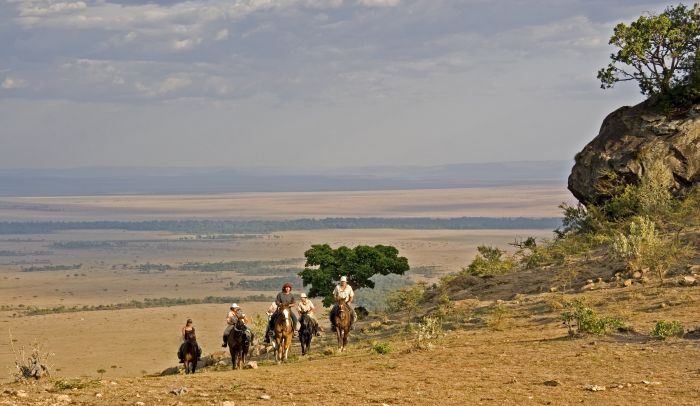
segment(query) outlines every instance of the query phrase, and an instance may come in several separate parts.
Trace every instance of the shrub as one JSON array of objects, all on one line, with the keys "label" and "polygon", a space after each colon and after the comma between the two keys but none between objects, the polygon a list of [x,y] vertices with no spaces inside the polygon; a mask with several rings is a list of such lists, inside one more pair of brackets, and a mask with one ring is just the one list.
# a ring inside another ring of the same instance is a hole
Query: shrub
[{"label": "shrub", "polygon": [[502,331],[505,327],[507,318],[510,313],[509,309],[502,303],[497,303],[493,308],[491,312],[491,316],[487,323],[493,330]]},{"label": "shrub", "polygon": [[433,348],[435,340],[442,334],[442,326],[438,318],[428,317],[424,317],[422,321],[417,325],[414,331],[415,336],[414,347],[415,349],[424,350],[429,350]]},{"label": "shrub", "polygon": [[10,343],[12,351],[15,357],[15,363],[16,371],[14,374],[15,380],[22,380],[31,378],[38,379],[50,375],[49,370],[48,360],[51,354],[43,350],[40,345],[36,342],[33,343],[31,353],[27,354],[24,347],[20,347],[18,351],[14,348],[14,341],[10,332]]},{"label": "shrub", "polygon": [[514,258],[508,255],[504,256],[505,251],[491,246],[477,246],[478,253],[474,259],[468,267],[463,269],[464,272],[470,275],[479,276],[491,276],[509,273],[516,269],[517,264]]},{"label": "shrub", "polygon": [[662,238],[656,229],[655,223],[647,217],[638,216],[633,218],[629,225],[627,233],[618,233],[612,244],[613,252],[616,256],[627,261],[628,269],[633,271],[645,268],[652,269],[657,275],[662,283],[664,278],[670,268],[677,265],[692,253],[690,247],[683,245],[677,240],[670,240]]},{"label": "shrub", "polygon": [[577,299],[572,302],[566,303],[561,317],[568,329],[569,336],[573,336],[577,334],[588,333],[600,335],[606,334],[613,330],[617,330],[625,327],[624,322],[619,319],[610,317],[598,317],[593,310],[585,306],[585,304],[581,299]]},{"label": "shrub", "polygon": [[657,322],[654,328],[650,333],[651,336],[657,337],[663,339],[670,337],[682,337],[685,331],[684,327],[681,322],[677,321],[670,321],[662,320]]},{"label": "shrub", "polygon": [[372,345],[371,350],[373,352],[377,354],[387,354],[393,351],[392,347],[389,343],[385,342],[377,342]]},{"label": "shrub", "polygon": [[426,286],[423,282],[418,284],[391,292],[386,299],[388,310],[394,312],[405,310],[407,310],[410,319],[423,299],[426,291]]}]

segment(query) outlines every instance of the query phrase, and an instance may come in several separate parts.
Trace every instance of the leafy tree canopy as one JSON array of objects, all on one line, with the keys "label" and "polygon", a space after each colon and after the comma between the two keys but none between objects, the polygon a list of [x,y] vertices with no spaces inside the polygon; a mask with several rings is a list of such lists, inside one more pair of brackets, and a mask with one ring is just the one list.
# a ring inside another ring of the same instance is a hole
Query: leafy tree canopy
[{"label": "leafy tree canopy", "polygon": [[304,286],[310,286],[308,295],[312,297],[323,297],[323,305],[328,306],[334,302],[332,293],[341,276],[347,276],[349,285],[354,289],[369,287],[374,289],[374,283],[370,278],[375,275],[403,274],[410,269],[406,257],[398,257],[398,250],[391,246],[377,245],[373,247],[362,245],[352,248],[342,246],[336,249],[331,248],[327,243],[322,245],[312,245],[312,248],[305,252],[306,261],[305,268],[300,274]]},{"label": "leafy tree canopy", "polygon": [[603,89],[612,87],[615,83],[625,81],[636,81],[642,94],[649,96],[658,94],[665,95],[678,85],[686,85],[693,78],[693,74],[699,64],[696,60],[697,51],[700,44],[700,7],[697,3],[691,8],[681,4],[669,8],[659,15],[652,14],[641,16],[629,25],[620,22],[614,29],[614,33],[608,42],[618,50],[610,56],[612,61],[608,66],[599,70],[597,75]]}]

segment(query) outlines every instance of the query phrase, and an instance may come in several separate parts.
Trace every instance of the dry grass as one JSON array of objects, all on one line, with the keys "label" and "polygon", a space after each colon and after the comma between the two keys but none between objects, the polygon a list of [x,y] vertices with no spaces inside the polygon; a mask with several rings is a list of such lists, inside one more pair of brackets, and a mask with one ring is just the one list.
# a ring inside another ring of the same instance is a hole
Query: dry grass
[{"label": "dry grass", "polygon": [[[323,351],[333,345],[330,337],[314,343],[311,356],[305,359],[297,357],[289,364],[278,366],[265,363],[257,370],[229,371],[205,371],[200,375],[153,378],[109,378],[86,389],[58,391],[51,380],[29,387],[8,385],[4,398],[18,404],[49,404],[59,394],[67,394],[74,402],[91,404],[98,401],[109,404],[134,404],[137,400],[149,404],[217,404],[230,399],[239,404],[335,404],[340,403],[406,405],[426,402],[444,404],[616,404],[620,405],[657,404],[691,405],[695,403],[700,392],[700,372],[696,362],[700,354],[700,341],[690,339],[657,340],[642,334],[622,334],[610,336],[591,336],[573,340],[566,338],[566,330],[546,304],[550,294],[523,296],[519,301],[504,302],[518,319],[500,331],[477,325],[468,325],[437,340],[431,351],[410,351],[411,342],[402,337],[400,325],[368,330],[368,334],[354,333],[350,350],[341,355]],[[669,301],[678,293],[668,289],[647,292],[638,299],[618,299],[623,288],[586,293],[587,301],[597,303],[594,309],[602,314],[614,314],[627,307],[639,309],[650,303]],[[638,331],[647,332],[656,319],[675,319],[690,325],[697,322],[695,311],[700,288],[684,289],[692,302],[688,304],[635,312],[626,321]],[[388,354],[375,354],[370,349],[377,340],[389,343],[395,350]],[[188,393],[179,397],[168,393],[172,388],[187,387]],[[20,399],[10,392],[24,389],[28,396]],[[605,391],[595,392],[585,389],[589,385],[605,387]],[[560,386],[546,386],[544,381],[557,380]],[[264,394],[272,396],[270,401],[259,399]]]}]

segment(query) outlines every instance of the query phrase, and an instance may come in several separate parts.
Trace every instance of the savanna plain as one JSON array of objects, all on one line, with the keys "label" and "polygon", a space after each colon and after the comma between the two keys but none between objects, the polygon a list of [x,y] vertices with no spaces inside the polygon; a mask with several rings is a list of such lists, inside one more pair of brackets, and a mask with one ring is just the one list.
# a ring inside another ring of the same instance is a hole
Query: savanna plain
[{"label": "savanna plain", "polygon": [[[473,281],[454,278],[448,299],[437,297],[414,309],[390,311],[382,301],[394,289],[443,283],[473,260],[480,244],[514,251],[512,243],[533,237],[539,241],[554,238],[551,229],[480,229],[476,230],[367,228],[300,230],[231,234],[107,229],[59,231],[0,235],[0,365],[6,370],[0,404],[188,404],[219,405],[227,401],[237,404],[388,404],[696,404],[700,396],[700,345],[696,336],[659,340],[647,334],[659,319],[679,320],[689,327],[698,325],[698,285],[663,288],[637,282],[629,286],[567,270],[582,267],[578,262],[536,272]],[[559,204],[572,199],[563,186],[533,186],[432,190],[316,193],[258,193],[205,196],[133,196],[2,198],[0,216],[3,221],[135,221],[196,219],[284,219],[344,217],[560,217]],[[312,343],[311,354],[302,357],[296,340],[288,363],[276,366],[269,353],[252,356],[259,368],[232,371],[224,361],[190,375],[159,376],[161,371],[177,365],[180,330],[186,318],[193,318],[204,353],[225,360],[220,343],[229,301],[237,301],[249,316],[260,319],[284,280],[293,281],[295,294],[305,291],[296,274],[304,267],[304,251],[323,242],[334,246],[393,244],[412,266],[405,277],[380,279],[375,293],[358,291],[358,302],[371,310],[351,334],[349,351],[337,353],[324,308],[318,317],[326,332]],[[632,327],[623,334],[570,338],[560,315],[569,301],[582,296],[597,313],[619,317]],[[46,356],[52,372],[50,378],[22,383],[11,382],[17,357],[37,346]],[[419,315],[449,312],[438,329]],[[593,261],[602,253],[593,253],[582,261]],[[187,387],[179,396],[170,391]],[[617,263],[607,272],[613,277]]]}]

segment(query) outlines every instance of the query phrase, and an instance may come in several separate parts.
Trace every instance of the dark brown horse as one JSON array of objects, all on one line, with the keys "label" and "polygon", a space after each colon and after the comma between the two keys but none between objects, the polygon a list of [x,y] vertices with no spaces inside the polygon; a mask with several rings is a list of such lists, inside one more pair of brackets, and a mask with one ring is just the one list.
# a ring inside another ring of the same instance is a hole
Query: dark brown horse
[{"label": "dark brown horse", "polygon": [[338,348],[340,352],[344,352],[347,344],[348,337],[352,322],[352,311],[346,303],[345,298],[339,298],[337,302],[337,310],[334,319],[334,323],[338,341]]},{"label": "dark brown horse", "polygon": [[308,313],[302,312],[300,317],[299,340],[301,344],[302,355],[306,355],[309,350],[312,338],[316,333],[318,328],[316,322],[310,317]]},{"label": "dark brown horse", "polygon": [[227,340],[227,344],[230,351],[233,369],[242,369],[246,362],[246,356],[249,351],[250,343],[252,342],[253,336],[252,332],[246,328],[244,317],[240,317],[234,327],[229,334]]},{"label": "dark brown horse", "polygon": [[198,346],[196,340],[196,336],[193,329],[192,331],[185,331],[185,340],[181,346],[182,359],[184,364],[185,372],[187,374],[191,373],[195,373],[196,368],[198,359]]},{"label": "dark brown horse", "polygon": [[274,336],[275,358],[278,364],[283,361],[287,362],[288,353],[293,337],[294,328],[293,324],[293,320],[291,316],[291,304],[287,305],[283,305],[278,308],[278,313],[275,320],[274,327]]}]

